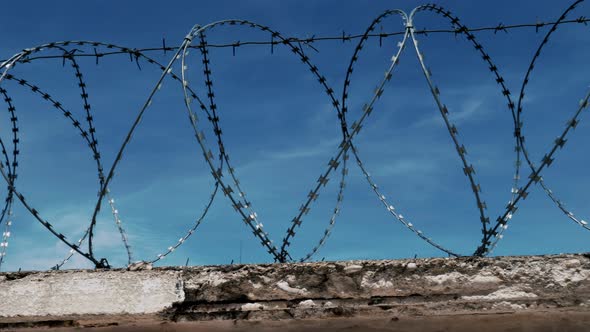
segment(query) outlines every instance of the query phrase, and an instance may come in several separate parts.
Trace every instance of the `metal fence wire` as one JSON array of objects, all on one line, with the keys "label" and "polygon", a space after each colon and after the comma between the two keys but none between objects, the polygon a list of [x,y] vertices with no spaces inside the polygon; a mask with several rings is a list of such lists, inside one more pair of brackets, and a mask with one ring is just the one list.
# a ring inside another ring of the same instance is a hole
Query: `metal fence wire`
[{"label": "metal fence wire", "polygon": [[[411,48],[416,54],[424,77],[455,148],[472,191],[481,224],[482,242],[470,255],[477,256],[489,255],[503,236],[520,202],[526,198],[532,186],[538,183],[554,204],[571,220],[586,230],[590,230],[587,222],[570,211],[544,181],[540,173],[554,161],[557,152],[566,145],[568,135],[579,123],[581,113],[588,108],[589,91],[582,98],[577,109],[561,133],[539,163],[533,161],[527,149],[522,131],[523,98],[535,65],[548,41],[561,25],[587,24],[590,20],[583,16],[569,18],[582,0],[578,0],[568,7],[556,21],[474,28],[468,28],[451,12],[435,4],[419,6],[408,14],[400,10],[389,10],[375,18],[363,33],[303,38],[287,37],[269,27],[245,20],[224,20],[192,28],[179,46],[167,46],[164,39],[160,48],[131,48],[94,41],[66,41],[49,43],[26,49],[1,62],[0,92],[10,116],[13,144],[0,140],[3,160],[0,164],[0,171],[9,189],[0,214],[0,225],[3,229],[0,245],[0,269],[6,256],[13,222],[13,208],[17,201],[45,228],[71,249],[67,256],[51,268],[59,269],[77,253],[99,268],[110,268],[107,258],[97,258],[94,251],[97,216],[104,202],[108,204],[126,250],[128,266],[151,264],[170,254],[187,241],[205,219],[213,202],[220,192],[229,200],[238,215],[276,262],[308,261],[321,249],[331,233],[342,207],[350,158],[359,166],[371,189],[390,215],[420,238],[449,256],[463,256],[442,246],[398,212],[392,202],[384,196],[362,160],[353,139],[358,135],[395,72],[401,54]],[[319,83],[318,87],[325,92],[338,116],[342,135],[338,150],[330,159],[293,218],[281,241],[275,243],[265,229],[239,180],[225,147],[216,101],[209,51],[213,48],[231,48],[234,55],[238,47],[270,47],[271,54],[279,46],[289,48],[302,62]],[[109,185],[135,131],[166,78],[170,78],[182,88],[186,110],[196,141],[215,180],[209,200],[200,215],[181,238],[153,258],[135,261]],[[494,77],[513,119],[515,155],[514,180],[508,204],[494,221],[489,218],[474,167],[469,161],[466,148],[458,135],[457,126],[452,122],[432,72],[428,67],[419,43],[419,37],[428,34],[452,34],[464,37],[473,47]],[[19,163],[19,130],[18,115],[10,94],[4,84],[10,80],[51,105],[66,118],[87,144],[95,161],[99,187],[99,195],[86,231],[78,241],[72,241],[58,231],[48,219],[42,216],[18,189],[17,174]],[[106,168],[101,158],[87,85],[77,59],[84,57],[95,58],[97,66],[101,57],[127,57],[139,67],[152,66],[162,73],[143,104],[117,153],[113,164]],[[531,61],[517,97],[509,91],[499,69],[475,35],[482,32],[507,33],[516,29],[528,29],[546,33]],[[387,38],[400,38],[384,77],[363,108],[360,118],[349,125],[347,118],[348,91],[356,64],[368,39],[378,39],[380,44]],[[49,59],[61,59],[72,68],[73,78],[79,89],[86,119],[78,119],[56,98],[37,85],[12,73],[12,68]],[[338,186],[337,197],[329,223],[318,242],[301,258],[292,257],[289,250],[292,241],[321,191],[333,176],[337,176]],[[329,41],[356,42],[342,85],[342,94],[338,96],[325,77],[311,61],[306,52],[317,51],[315,44]],[[267,39],[218,44],[208,44],[206,33],[223,25],[248,27],[269,34]],[[187,81],[188,71],[193,70],[186,59],[190,49],[200,52],[206,89],[197,92]],[[415,22],[422,12],[431,12],[444,18],[449,25],[448,29],[429,30],[415,28]],[[375,33],[376,27],[387,17],[401,18],[401,31]],[[212,126],[216,145],[215,152],[209,147],[200,121],[207,121]],[[160,63],[149,55],[155,52],[170,53],[169,63]],[[179,62],[182,69],[178,75],[171,70]],[[528,171],[528,176],[521,180],[521,173]]]}]

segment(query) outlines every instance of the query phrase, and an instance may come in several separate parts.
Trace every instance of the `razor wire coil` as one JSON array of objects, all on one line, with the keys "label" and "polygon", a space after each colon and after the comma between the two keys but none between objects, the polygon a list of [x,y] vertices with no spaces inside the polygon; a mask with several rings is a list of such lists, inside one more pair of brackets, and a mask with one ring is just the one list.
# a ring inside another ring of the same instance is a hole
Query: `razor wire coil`
[{"label": "razor wire coil", "polygon": [[[585,95],[564,129],[538,165],[533,162],[525,143],[522,116],[524,110],[523,99],[536,63],[553,33],[561,26],[567,24],[587,24],[590,20],[583,16],[573,19],[567,17],[585,0],[577,0],[555,21],[530,24],[499,25],[470,29],[456,16],[444,8],[434,4],[419,6],[408,15],[403,10],[388,10],[373,20],[363,34],[303,38],[287,37],[269,27],[245,20],[222,20],[202,26],[194,26],[179,46],[169,47],[163,39],[161,47],[138,49],[91,41],[69,41],[48,43],[24,50],[1,62],[0,93],[9,112],[12,129],[12,153],[0,137],[0,146],[4,161],[0,163],[0,172],[7,185],[7,195],[0,216],[0,226],[4,223],[0,247],[0,269],[6,256],[13,220],[14,196],[35,219],[70,249],[66,257],[52,268],[59,269],[76,254],[86,258],[98,268],[109,268],[108,259],[95,257],[93,240],[98,214],[106,199],[127,254],[128,267],[137,264],[152,264],[166,257],[187,241],[203,221],[219,191],[228,199],[239,216],[276,262],[295,261],[288,249],[303,221],[329,180],[340,169],[336,199],[329,221],[318,242],[299,261],[308,261],[320,250],[332,232],[343,203],[350,157],[354,158],[371,189],[391,216],[424,241],[448,255],[457,257],[462,255],[442,246],[402,215],[392,201],[385,197],[360,156],[360,152],[354,141],[384,92],[387,83],[391,80],[408,43],[412,44],[424,77],[460,160],[479,213],[482,236],[481,243],[472,255],[477,256],[489,255],[498,244],[518,208],[518,203],[526,198],[531,187],[538,183],[554,204],[571,220],[586,230],[590,230],[587,222],[574,214],[540,176],[543,170],[551,165],[557,152],[566,144],[568,135],[579,123],[581,113],[589,107],[590,91]],[[237,47],[248,46],[270,46],[271,54],[279,46],[287,48],[317,80],[318,88],[325,93],[337,115],[342,133],[342,141],[291,221],[280,244],[274,242],[258,216],[241,183],[222,138],[221,113],[216,102],[213,80],[212,58],[208,51],[213,48],[232,48],[234,56]],[[202,212],[185,234],[176,242],[154,258],[134,263],[130,244],[109,186],[118,165],[125,155],[126,148],[157,93],[168,76],[182,88],[186,110],[197,143],[215,181],[210,198]],[[515,150],[515,170],[509,203],[494,223],[490,222],[473,165],[468,160],[466,147],[458,136],[458,129],[449,116],[449,112],[419,44],[418,36],[444,33],[464,36],[482,58],[495,80],[513,118]],[[17,173],[19,149],[19,132],[17,112],[7,89],[1,84],[11,81],[44,100],[63,115],[79,133],[88,146],[97,168],[99,189],[97,201],[89,225],[80,239],[75,242],[70,241],[34,208],[17,188]],[[95,57],[97,66],[101,57],[125,55],[141,69],[141,63],[145,62],[161,71],[161,75],[137,114],[112,164],[105,173],[100,154],[87,84],[76,58]],[[530,62],[516,102],[497,66],[477,38],[475,33],[487,32],[508,32],[515,29],[535,28],[536,32],[545,27],[550,27]],[[372,38],[378,38],[381,46],[383,38],[401,37],[384,76],[363,108],[360,117],[349,126],[347,101],[354,67],[366,42]],[[48,59],[59,59],[70,64],[80,92],[86,123],[82,122],[56,98],[34,83],[9,72],[16,66]],[[318,51],[314,46],[315,42],[337,41],[348,42],[358,40],[346,71],[340,98],[307,54],[307,50]],[[249,41],[219,44],[209,44],[205,34],[219,26],[244,26],[270,35],[270,41]],[[191,49],[201,53],[205,91],[198,91],[187,82],[187,72],[192,69],[186,59]],[[415,28],[416,17],[423,12],[433,13],[447,20],[450,25],[449,29],[428,30]],[[375,33],[375,27],[388,17],[400,17],[403,24],[403,31]],[[201,128],[200,111],[213,128],[218,159],[206,142],[206,136]],[[153,59],[148,52],[174,52],[166,66]],[[527,164],[531,172],[524,184],[520,185],[522,158]],[[182,67],[178,76],[171,71],[177,61]],[[88,240],[88,250],[82,249],[84,240]],[[43,54],[49,50],[62,54]]]}]

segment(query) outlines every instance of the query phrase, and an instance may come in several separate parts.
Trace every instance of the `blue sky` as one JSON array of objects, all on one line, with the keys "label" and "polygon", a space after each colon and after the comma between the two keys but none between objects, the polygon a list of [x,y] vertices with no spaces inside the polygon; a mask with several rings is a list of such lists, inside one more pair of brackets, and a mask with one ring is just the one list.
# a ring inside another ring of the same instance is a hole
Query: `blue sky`
[{"label": "blue sky", "polygon": [[[341,135],[335,110],[315,79],[290,50],[277,45],[272,55],[269,47],[242,46],[233,57],[231,48],[210,50],[213,79],[225,143],[242,185],[270,236],[279,244],[289,223],[337,149]],[[159,47],[164,37],[168,45],[178,45],[193,25],[229,18],[245,19],[269,26],[287,36],[303,37],[360,33],[384,10],[399,8],[409,12],[419,2],[383,1],[360,2],[324,1],[220,1],[208,2],[180,1],[170,5],[150,1],[118,3],[107,1],[81,4],[73,1],[27,4],[11,3],[0,25],[3,36],[0,57],[7,58],[20,50],[53,41],[84,40],[107,42],[131,48]],[[406,48],[392,79],[355,142],[365,164],[382,190],[404,216],[443,246],[462,254],[471,254],[481,239],[479,216],[467,180],[411,47]],[[137,261],[152,259],[179,239],[201,213],[214,184],[188,122],[179,85],[167,80],[133,137],[110,187]],[[418,37],[426,59],[477,172],[491,220],[495,220],[509,199],[514,160],[511,117],[495,81],[473,48],[461,36],[433,34]],[[35,208],[70,239],[78,239],[89,222],[98,189],[96,170],[90,151],[72,126],[45,101],[12,82],[2,82],[16,105],[21,137],[18,188]],[[540,161],[590,85],[585,70],[590,38],[587,25],[568,25],[558,29],[536,67],[524,102],[524,130],[533,160]],[[358,167],[351,163],[342,211],[330,238],[314,259],[336,260],[442,256],[441,252],[423,242],[388,214],[370,189]],[[125,55],[101,58],[98,67],[94,58],[79,59],[94,112],[97,136],[105,168],[109,168],[131,123],[160,75],[158,68],[141,61],[142,71]],[[189,241],[157,265],[206,264],[246,263],[273,262],[222,195],[218,195],[208,215]],[[537,186],[521,206],[494,255],[513,255],[586,251],[590,234],[566,218]],[[587,114],[583,114],[580,123],[553,165],[543,173],[546,182],[578,217],[590,219],[586,191],[588,184],[586,143],[590,137]],[[4,270],[45,269],[59,262],[69,250],[48,233],[17,201]],[[468,27],[555,20],[569,4],[565,2],[490,1],[486,2],[434,1],[456,13]],[[528,64],[544,34],[528,29],[507,33],[479,32],[478,37],[499,67],[510,90],[517,94]],[[389,38],[380,47],[377,39],[369,41],[356,65],[349,94],[349,125],[358,117],[387,68],[399,38]],[[73,70],[59,60],[45,60],[17,66],[11,73],[30,80],[59,100],[79,119],[85,118]],[[307,217],[291,246],[291,256],[298,258],[310,251],[327,225],[336,199],[338,180],[334,175]],[[339,96],[355,42],[327,41],[305,50]],[[100,214],[96,237],[97,257],[107,257],[114,266],[124,266],[127,257],[106,204]],[[271,39],[268,34],[243,28],[225,27],[209,32],[209,43]],[[199,55],[190,53],[188,81],[202,98],[206,99]],[[417,28],[447,28],[449,22],[425,12],[415,19]],[[404,29],[397,16],[383,21],[384,32]],[[0,136],[9,142],[10,124],[4,104]],[[63,268],[90,267],[84,258],[76,257]],[[172,52],[147,54],[166,64]],[[590,5],[582,4],[571,18],[589,14]],[[216,149],[211,127],[204,127],[212,151]]]}]

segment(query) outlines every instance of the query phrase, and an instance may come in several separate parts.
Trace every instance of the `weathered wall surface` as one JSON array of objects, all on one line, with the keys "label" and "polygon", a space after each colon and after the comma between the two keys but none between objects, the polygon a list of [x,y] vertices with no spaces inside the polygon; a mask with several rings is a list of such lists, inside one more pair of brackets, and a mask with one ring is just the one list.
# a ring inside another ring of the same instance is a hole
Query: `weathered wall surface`
[{"label": "weathered wall surface", "polygon": [[[220,321],[259,322],[316,320],[353,319],[356,323],[370,319],[403,320],[407,322],[419,317],[435,320],[442,317],[509,314],[526,315],[532,324],[532,314],[546,320],[553,314],[563,330],[567,330],[570,316],[573,330],[590,330],[590,255],[562,255],[523,257],[397,260],[393,261],[361,261],[288,264],[211,266],[183,268],[164,268],[151,270],[67,271],[8,273],[0,274],[0,328],[47,326],[61,327],[72,326],[151,326],[157,331],[162,321],[181,330],[186,322],[218,321],[218,326],[226,326]],[[377,330],[387,330],[388,323]]]},{"label": "weathered wall surface", "polygon": [[180,271],[139,271],[135,272],[117,271],[66,271],[61,273],[49,272],[14,274],[7,274],[0,276],[0,317],[27,316],[52,316],[75,315],[104,314],[132,314],[155,313],[169,307],[174,303],[184,300],[184,291],[182,287],[182,279]]}]

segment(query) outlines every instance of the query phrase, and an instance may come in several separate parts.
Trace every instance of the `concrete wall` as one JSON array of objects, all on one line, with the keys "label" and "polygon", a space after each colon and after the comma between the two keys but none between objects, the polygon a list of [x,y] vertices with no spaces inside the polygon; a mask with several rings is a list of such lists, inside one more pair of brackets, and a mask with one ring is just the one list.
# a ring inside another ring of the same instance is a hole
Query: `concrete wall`
[{"label": "concrete wall", "polygon": [[184,291],[182,287],[182,277],[180,271],[143,271],[129,272],[119,271],[66,271],[58,273],[52,272],[43,272],[19,274],[7,274],[0,277],[0,317],[29,316],[51,316],[105,314],[132,314],[155,313],[171,307],[173,303],[184,301]]},{"label": "concrete wall", "polygon": [[[557,256],[508,257],[477,259],[429,259],[382,261],[323,262],[319,263],[213,266],[129,271],[125,270],[28,272],[0,274],[0,328],[91,326],[105,328],[109,326],[161,329],[163,323],[180,330],[190,322],[214,322],[216,327],[223,327],[224,322],[269,322],[258,329],[280,322],[329,322],[333,325],[353,320],[356,325],[386,319],[385,329],[394,321],[410,322],[417,317],[422,317],[421,322],[439,320],[445,317],[478,317],[511,314],[515,317],[528,315],[527,321],[534,322],[530,315],[537,315],[537,319],[560,322],[561,331],[571,325],[572,329],[590,327],[590,255],[562,255]],[[433,328],[440,328],[441,324],[433,324]]]}]

